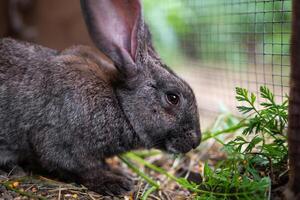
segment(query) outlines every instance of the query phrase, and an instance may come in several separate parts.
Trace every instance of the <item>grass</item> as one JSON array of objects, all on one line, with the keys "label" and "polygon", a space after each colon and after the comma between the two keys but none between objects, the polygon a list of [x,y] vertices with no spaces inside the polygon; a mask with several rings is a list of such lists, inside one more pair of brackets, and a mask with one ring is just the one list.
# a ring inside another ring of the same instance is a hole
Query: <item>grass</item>
[{"label": "grass", "polygon": [[[201,174],[202,178],[202,183],[196,183],[190,180],[186,177],[178,177],[174,175],[174,170],[170,170],[168,167],[158,166],[148,161],[147,159],[158,154],[153,152],[148,155],[132,152],[119,156],[127,165],[151,186],[142,194],[141,199],[148,199],[149,195],[164,189],[159,181],[155,181],[155,175],[151,176],[140,170],[141,166],[148,170],[148,173],[155,172],[159,175],[163,175],[172,182],[176,183],[180,188],[189,191],[193,199],[199,200],[204,199],[271,199],[273,187],[279,184],[284,184],[287,173],[281,173],[287,169],[287,140],[286,136],[287,116],[287,98],[281,103],[276,103],[273,95],[268,88],[262,86],[260,89],[260,94],[263,101],[258,104],[256,95],[242,88],[236,88],[236,100],[241,103],[237,108],[245,116],[241,118],[237,118],[231,115],[223,115],[210,130],[204,133],[202,145],[200,145],[199,150],[194,157],[201,153],[200,148],[210,141],[213,140],[221,146],[220,150],[225,154],[226,159],[222,159],[212,164],[207,161],[203,165]],[[230,135],[230,139],[226,138]]]}]

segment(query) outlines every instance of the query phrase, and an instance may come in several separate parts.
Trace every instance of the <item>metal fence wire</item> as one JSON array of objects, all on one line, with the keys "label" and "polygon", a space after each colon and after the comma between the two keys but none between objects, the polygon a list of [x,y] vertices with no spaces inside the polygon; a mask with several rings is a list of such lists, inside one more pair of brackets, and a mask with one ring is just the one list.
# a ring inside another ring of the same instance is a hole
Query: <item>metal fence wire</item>
[{"label": "metal fence wire", "polygon": [[[161,12],[166,13],[168,19],[179,41],[178,49],[183,58],[181,62],[172,63],[184,78],[191,84],[195,91],[200,109],[200,115],[205,116],[214,114],[228,110],[236,113],[235,87],[243,87],[247,88],[252,92],[259,94],[259,86],[265,85],[272,90],[279,102],[288,93],[289,85],[289,75],[290,69],[289,48],[291,28],[291,0],[180,0],[176,1],[172,0],[166,0],[163,4]],[[155,27],[151,27],[154,31],[154,38],[157,38]],[[172,23],[173,17],[176,17],[176,23]],[[182,9],[176,12],[177,7]]]}]

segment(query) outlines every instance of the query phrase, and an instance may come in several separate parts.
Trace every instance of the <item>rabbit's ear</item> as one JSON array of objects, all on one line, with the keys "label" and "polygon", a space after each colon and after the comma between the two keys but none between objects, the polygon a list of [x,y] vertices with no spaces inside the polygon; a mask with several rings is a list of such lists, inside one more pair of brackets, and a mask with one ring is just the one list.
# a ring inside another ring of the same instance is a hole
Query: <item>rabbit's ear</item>
[{"label": "rabbit's ear", "polygon": [[82,11],[90,34],[96,46],[112,60],[120,71],[124,73],[129,70],[135,70],[133,69],[126,69],[126,66],[135,66],[137,48],[138,44],[138,32],[142,23],[141,20],[141,5],[139,0],[81,0]]}]

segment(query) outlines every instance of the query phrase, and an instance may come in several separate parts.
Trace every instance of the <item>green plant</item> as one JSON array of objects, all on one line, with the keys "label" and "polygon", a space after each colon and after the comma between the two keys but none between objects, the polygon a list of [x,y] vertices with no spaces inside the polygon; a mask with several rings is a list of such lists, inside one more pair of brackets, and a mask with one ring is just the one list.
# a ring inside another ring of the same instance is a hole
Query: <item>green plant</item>
[{"label": "green plant", "polygon": [[286,168],[287,158],[287,142],[286,137],[287,115],[287,98],[280,104],[276,104],[274,96],[266,86],[260,86],[260,94],[263,101],[260,104],[256,103],[257,98],[254,93],[249,93],[246,89],[240,88],[236,88],[236,99],[243,104],[237,107],[240,112],[249,115],[237,125],[233,126],[242,130],[242,134],[237,136],[224,145],[224,149],[227,154],[227,159],[219,163],[213,171],[206,163],[204,173],[204,180],[200,187],[206,188],[210,188],[211,193],[201,195],[196,199],[218,199],[222,194],[224,199],[266,199],[270,194],[270,189],[272,182],[278,182],[279,176],[275,176],[280,172],[282,168]]},{"label": "green plant", "polygon": [[[272,165],[285,162],[287,158],[287,142],[286,134],[288,101],[287,98],[281,104],[277,104],[274,99],[274,96],[266,86],[260,86],[260,94],[263,101],[259,104],[261,108],[259,109],[255,105],[256,97],[254,93],[249,93],[246,89],[240,88],[236,88],[236,99],[240,102],[246,103],[246,105],[242,105],[237,107],[240,112],[244,114],[250,114],[247,118],[246,126],[243,130],[242,135],[237,137],[226,145],[227,151],[232,151],[248,158],[249,154],[253,160],[251,159],[256,164],[267,164],[272,161]],[[245,137],[244,136],[253,136],[250,140]]]}]

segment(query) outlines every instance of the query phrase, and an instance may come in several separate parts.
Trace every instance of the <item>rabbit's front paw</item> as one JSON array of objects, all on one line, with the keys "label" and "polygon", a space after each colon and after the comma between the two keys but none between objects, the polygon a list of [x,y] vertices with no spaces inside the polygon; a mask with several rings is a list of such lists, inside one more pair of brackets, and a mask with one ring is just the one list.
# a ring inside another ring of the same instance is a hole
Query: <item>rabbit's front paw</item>
[{"label": "rabbit's front paw", "polygon": [[91,190],[103,195],[109,195],[113,196],[118,195],[123,195],[128,193],[132,190],[134,185],[133,180],[125,176],[119,175],[121,174],[116,174],[109,171],[107,171],[104,173],[102,172],[101,176],[91,178],[93,179],[84,180],[84,185]]},{"label": "rabbit's front paw", "polygon": [[101,188],[98,188],[102,191],[101,193],[114,196],[115,195],[123,195],[128,193],[133,189],[134,185],[134,184],[133,180],[128,178],[124,176],[116,176],[112,178],[110,178],[104,182]]}]

